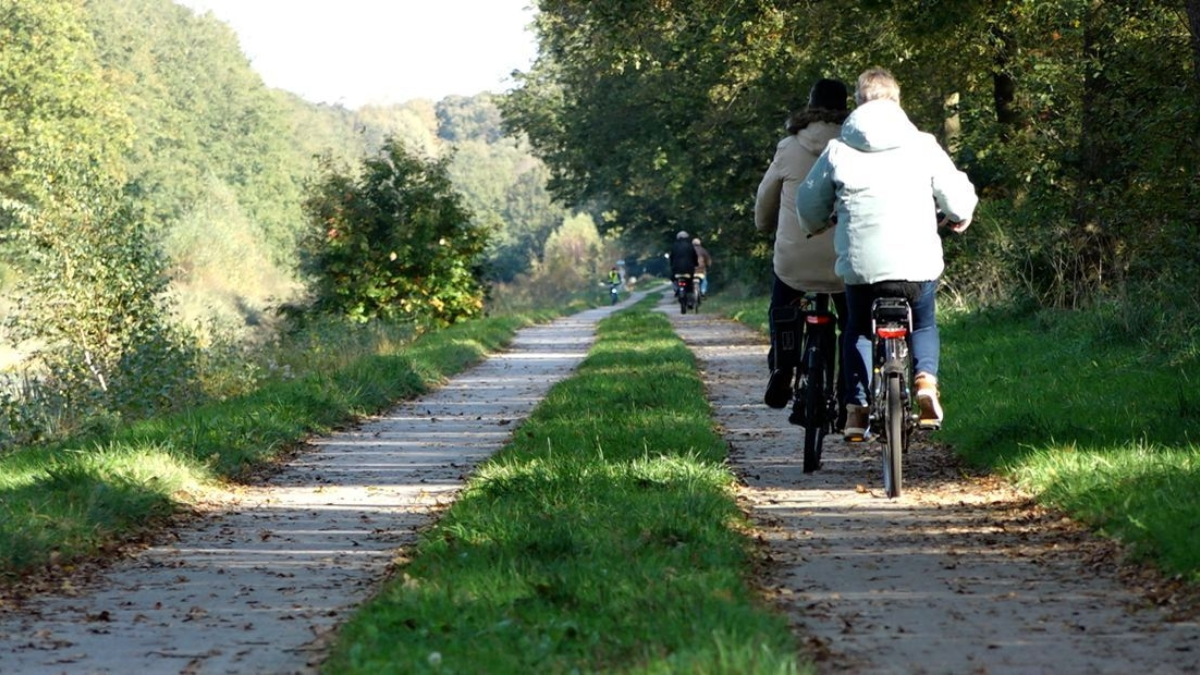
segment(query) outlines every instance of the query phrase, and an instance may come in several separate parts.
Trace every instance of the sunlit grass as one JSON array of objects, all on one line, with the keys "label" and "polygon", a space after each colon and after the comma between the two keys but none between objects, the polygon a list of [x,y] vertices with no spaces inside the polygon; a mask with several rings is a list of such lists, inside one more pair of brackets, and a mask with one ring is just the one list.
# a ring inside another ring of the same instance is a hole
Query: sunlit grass
[{"label": "sunlit grass", "polygon": [[501,347],[532,318],[526,315],[513,315],[460,323],[446,330],[415,336],[403,329],[374,328],[355,332],[324,330],[289,345],[292,351],[280,352],[280,361],[292,364],[290,376],[272,378],[250,392],[179,413],[135,423],[100,437],[83,438],[50,446],[26,448],[0,457],[0,580],[12,580],[55,561],[63,565],[98,553],[146,530],[208,490],[219,489],[224,481],[245,477],[309,435],[323,432],[422,392]]},{"label": "sunlit grass", "polygon": [[943,366],[948,422],[943,437],[975,463],[1004,472],[1043,501],[1065,509],[1100,532],[1122,540],[1134,556],[1153,561],[1167,571],[1200,582],[1200,480],[1200,395],[1187,385],[1188,373],[1197,372],[1196,363],[1172,363],[1131,335],[1118,340],[1099,323],[1083,320],[1078,315],[1046,313],[1034,314],[999,313],[956,316],[943,326]]},{"label": "sunlit grass", "polygon": [[724,464],[725,444],[716,432],[692,355],[672,331],[666,318],[644,306],[602,322],[599,340],[575,376],[555,386],[503,451],[479,468],[459,500],[424,537],[398,578],[344,628],[327,672],[481,672],[796,673],[795,648],[785,620],[760,606],[747,582],[752,551],[733,495],[734,479]]}]

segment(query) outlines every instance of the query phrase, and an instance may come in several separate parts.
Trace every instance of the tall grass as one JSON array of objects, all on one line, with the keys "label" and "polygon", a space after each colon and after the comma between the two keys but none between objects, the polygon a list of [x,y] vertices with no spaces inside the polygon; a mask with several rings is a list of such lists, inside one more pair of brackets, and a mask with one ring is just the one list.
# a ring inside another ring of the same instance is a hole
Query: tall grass
[{"label": "tall grass", "polygon": [[602,322],[598,342],[575,376],[555,386],[502,452],[480,468],[459,500],[423,538],[398,578],[345,627],[326,670],[331,673],[480,672],[796,673],[795,648],[785,621],[759,605],[747,584],[752,552],[733,493],[733,477],[724,465],[725,444],[714,428],[692,355],[672,331],[666,318],[644,305]]}]

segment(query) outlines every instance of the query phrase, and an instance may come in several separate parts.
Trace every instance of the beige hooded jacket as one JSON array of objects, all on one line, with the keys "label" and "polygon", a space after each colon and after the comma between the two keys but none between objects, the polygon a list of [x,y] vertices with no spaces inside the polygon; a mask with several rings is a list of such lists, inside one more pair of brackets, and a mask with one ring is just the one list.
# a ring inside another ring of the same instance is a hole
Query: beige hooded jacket
[{"label": "beige hooded jacket", "polygon": [[834,272],[836,256],[830,230],[810,238],[801,226],[794,206],[797,187],[804,180],[829,141],[840,136],[841,125],[825,121],[813,121],[795,134],[786,137],[778,143],[776,153],[757,190],[755,209],[756,230],[775,233],[773,264],[775,274],[787,285],[797,290],[812,292],[840,292],[844,290],[843,282]]}]

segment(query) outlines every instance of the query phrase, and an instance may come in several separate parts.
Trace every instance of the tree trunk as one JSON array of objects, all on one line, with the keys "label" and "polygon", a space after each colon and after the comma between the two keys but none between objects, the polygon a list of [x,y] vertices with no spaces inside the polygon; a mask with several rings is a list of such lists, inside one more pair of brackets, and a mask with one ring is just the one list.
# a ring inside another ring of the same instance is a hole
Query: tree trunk
[{"label": "tree trunk", "polygon": [[1018,47],[1015,37],[1008,31],[993,23],[990,30],[997,45],[997,49],[993,58],[993,69],[992,73],[994,106],[997,119],[1001,126],[1001,140],[1008,141],[1024,123],[1022,114],[1015,104],[1016,85],[1012,74],[1011,65],[1018,57]]},{"label": "tree trunk", "polygon": [[1097,202],[1103,188],[1112,181],[1121,180],[1120,169],[1114,159],[1120,156],[1107,128],[1106,103],[1112,94],[1112,84],[1107,75],[1105,48],[1113,43],[1113,33],[1107,14],[1104,0],[1091,0],[1084,19],[1084,37],[1082,58],[1083,82],[1079,145],[1079,162],[1075,206],[1073,212],[1074,229],[1070,238],[1075,254],[1066,258],[1065,269],[1060,270],[1063,284],[1069,284],[1072,297],[1065,299],[1067,305],[1075,305],[1103,287],[1107,266],[1114,252],[1109,249],[1109,234],[1101,216],[1102,208]]}]

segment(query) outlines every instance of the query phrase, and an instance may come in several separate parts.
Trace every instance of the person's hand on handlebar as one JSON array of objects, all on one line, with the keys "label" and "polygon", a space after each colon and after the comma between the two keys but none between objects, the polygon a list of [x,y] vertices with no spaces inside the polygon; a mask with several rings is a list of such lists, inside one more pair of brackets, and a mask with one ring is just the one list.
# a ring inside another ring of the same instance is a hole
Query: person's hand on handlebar
[{"label": "person's hand on handlebar", "polygon": [[948,227],[953,233],[962,233],[970,226],[971,222],[970,217],[961,221],[955,222],[951,220],[950,216],[946,215],[941,218],[938,224],[939,227]]}]

